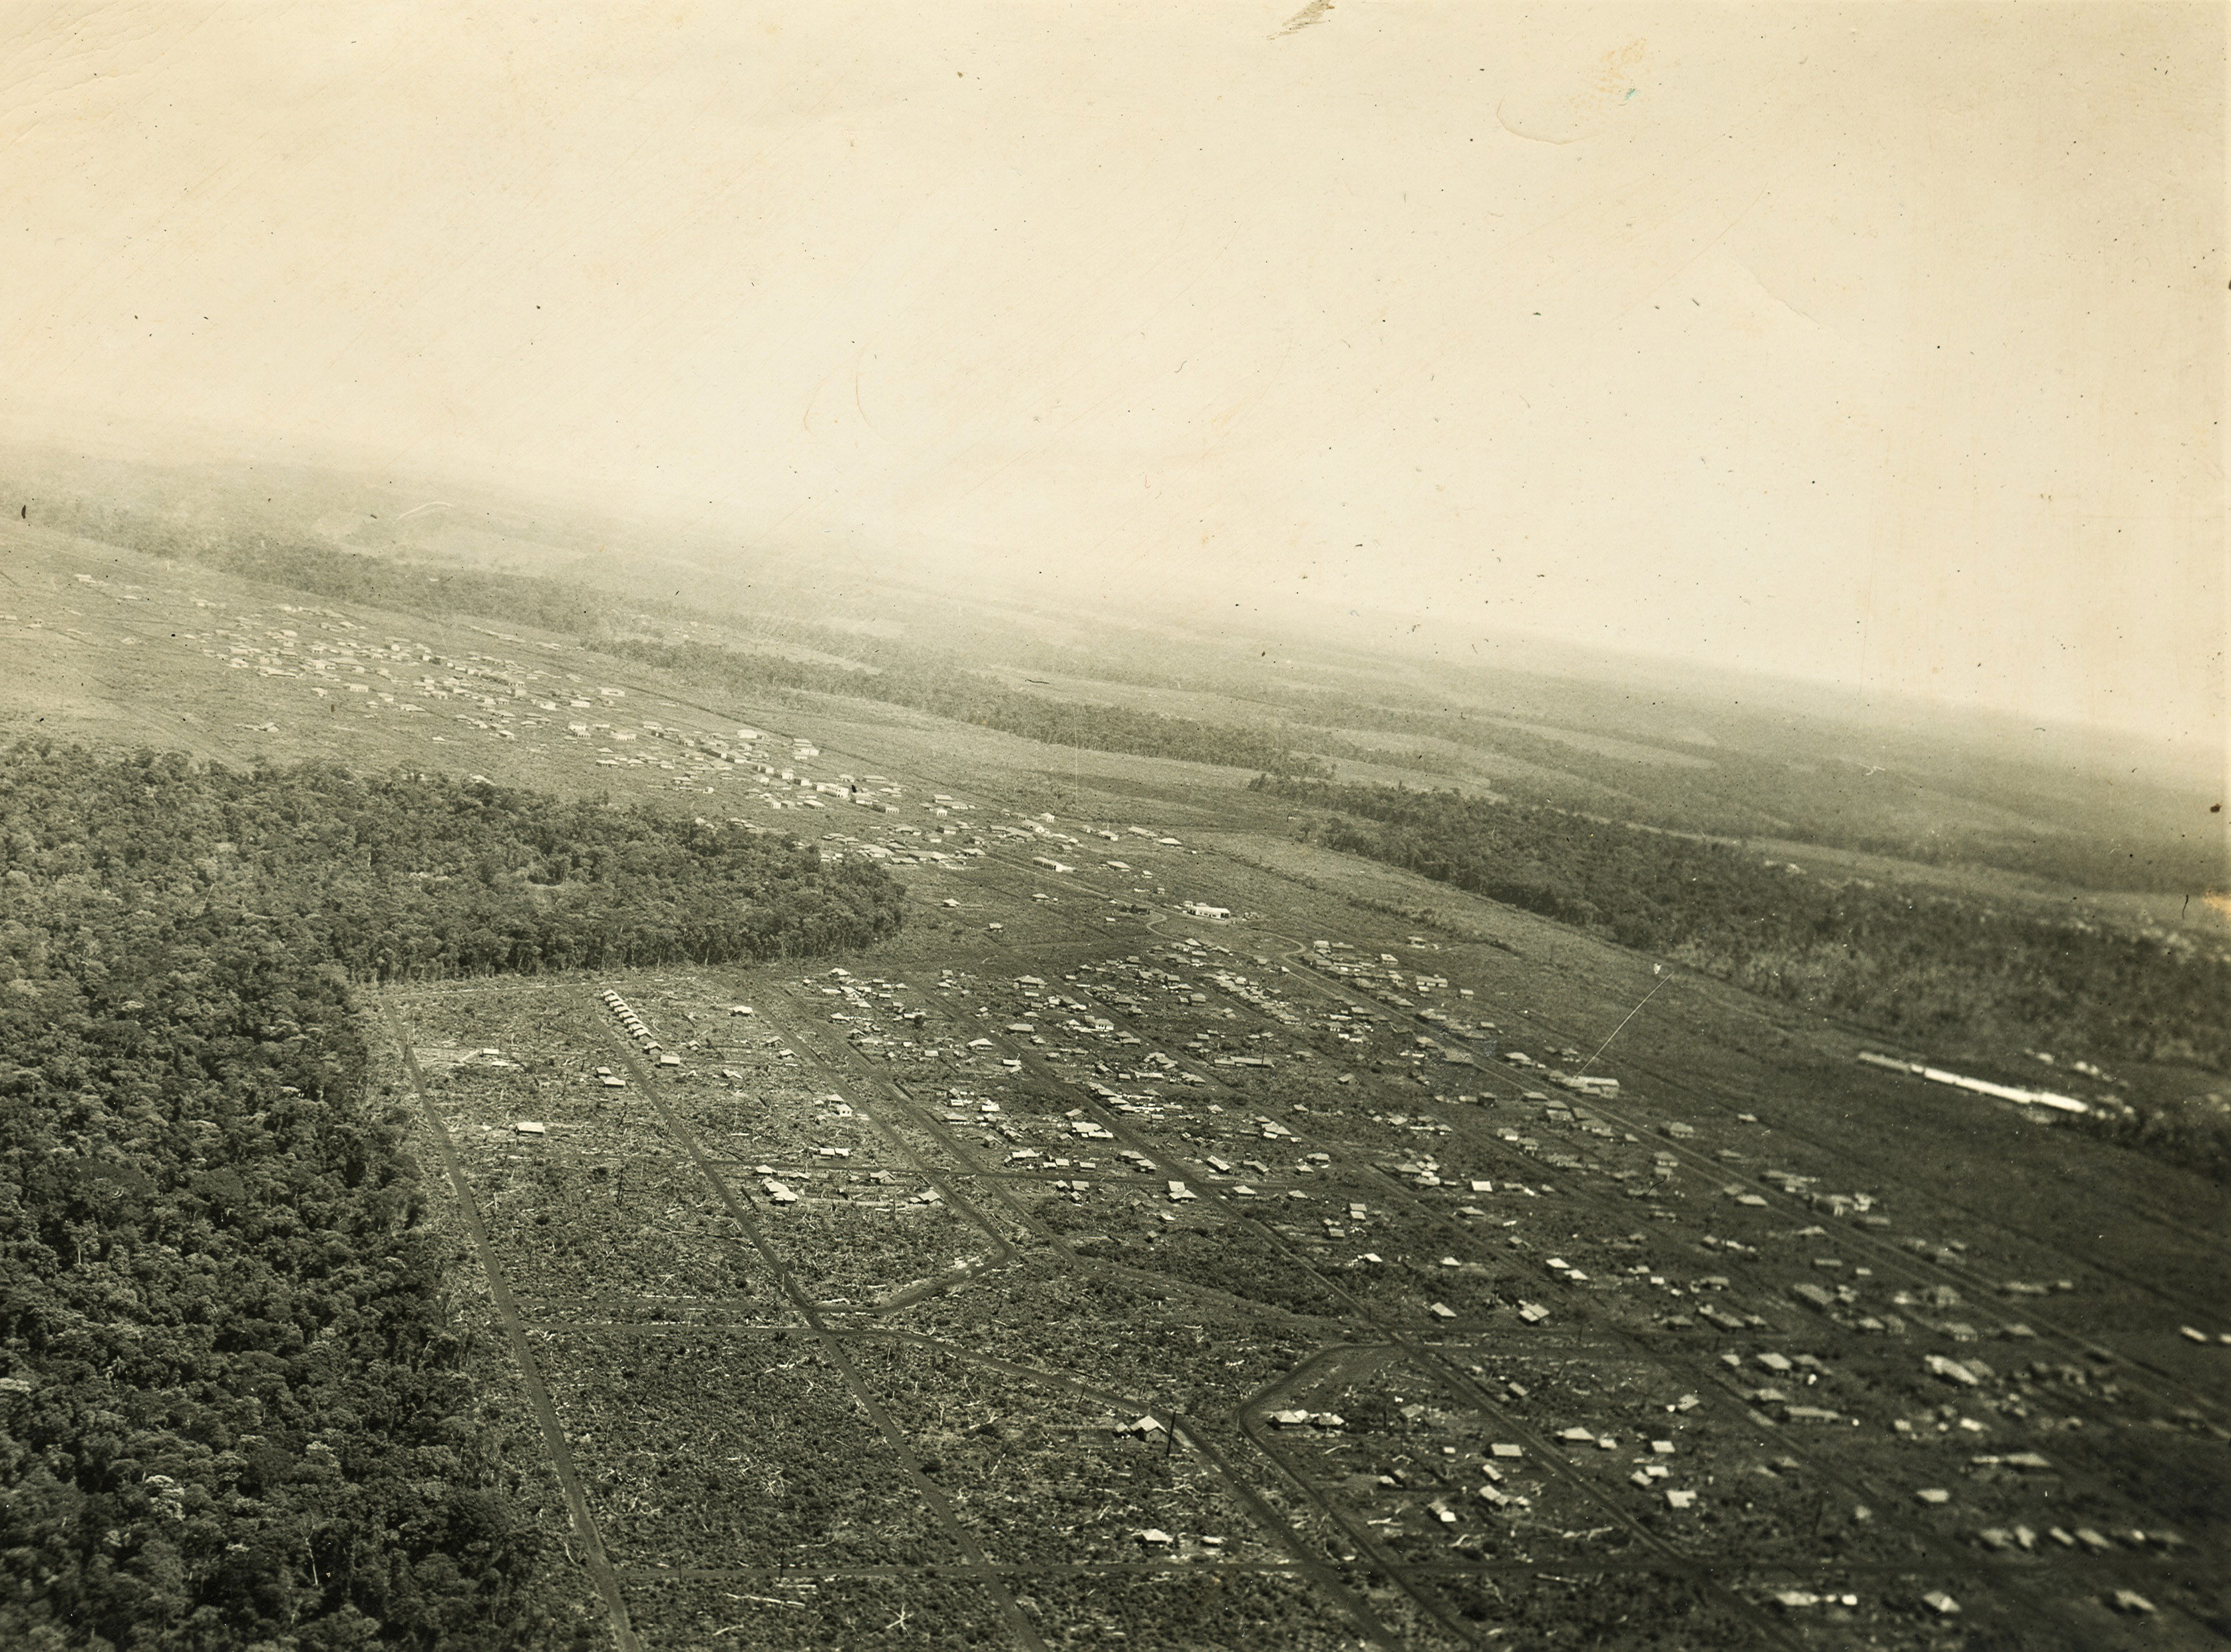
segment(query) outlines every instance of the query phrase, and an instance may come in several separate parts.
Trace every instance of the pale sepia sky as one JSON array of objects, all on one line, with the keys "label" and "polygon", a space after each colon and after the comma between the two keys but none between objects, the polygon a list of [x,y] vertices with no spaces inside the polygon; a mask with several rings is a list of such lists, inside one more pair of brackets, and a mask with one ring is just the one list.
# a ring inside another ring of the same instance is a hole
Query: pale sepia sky
[{"label": "pale sepia sky", "polygon": [[138,443],[152,456],[370,455],[376,462],[591,486],[766,542],[907,536],[973,545],[1074,581],[1081,604],[1176,582],[1217,601],[1304,597],[1411,612],[1447,648],[1510,629],[2222,743],[2223,19],[2218,6],[1516,6],[1342,0],[1284,34],[1300,2],[937,5],[40,5],[0,9],[0,410],[9,435]]}]

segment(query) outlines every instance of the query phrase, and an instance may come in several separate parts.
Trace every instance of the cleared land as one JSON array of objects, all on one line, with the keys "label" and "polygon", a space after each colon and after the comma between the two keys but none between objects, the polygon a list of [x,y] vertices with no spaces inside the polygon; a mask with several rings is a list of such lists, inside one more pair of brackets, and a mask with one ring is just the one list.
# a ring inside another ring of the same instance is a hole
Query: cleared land
[{"label": "cleared land", "polygon": [[[428,766],[746,819],[896,868],[914,915],[897,941],[838,965],[656,971],[371,991],[384,1085],[417,1107],[417,1151],[443,1183],[488,1392],[514,1397],[519,1457],[563,1588],[597,1605],[619,1647],[2153,1646],[2210,1644],[2225,1622],[2231,1359],[2221,1190],[2010,1107],[1859,1067],[1859,1036],[1525,915],[1283,839],[1283,816],[1227,770],[1045,749],[895,711],[714,700],[528,632],[290,603],[216,578],[48,546],[54,584],[9,593],[15,726],[202,752]],[[1603,1042],[1615,1096],[1561,1087]]]}]

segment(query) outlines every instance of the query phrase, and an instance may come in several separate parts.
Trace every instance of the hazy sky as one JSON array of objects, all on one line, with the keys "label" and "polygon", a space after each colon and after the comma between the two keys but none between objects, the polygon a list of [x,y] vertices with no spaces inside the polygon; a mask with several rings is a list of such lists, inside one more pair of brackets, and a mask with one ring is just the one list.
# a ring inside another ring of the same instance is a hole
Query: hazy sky
[{"label": "hazy sky", "polygon": [[1166,582],[1412,611],[1450,652],[1510,629],[2220,742],[2223,739],[2224,19],[2219,6],[1552,6],[1257,3],[592,6],[39,6],[0,9],[0,357],[5,430],[200,455],[366,450],[382,461],[585,484],[787,543],[891,534],[976,545],[1073,581],[1082,604]]}]

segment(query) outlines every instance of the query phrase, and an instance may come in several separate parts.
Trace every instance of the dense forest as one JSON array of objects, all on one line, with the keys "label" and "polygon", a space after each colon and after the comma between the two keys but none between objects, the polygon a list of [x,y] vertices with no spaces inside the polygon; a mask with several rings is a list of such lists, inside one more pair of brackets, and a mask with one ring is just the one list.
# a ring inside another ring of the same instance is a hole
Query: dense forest
[{"label": "dense forest", "polygon": [[[215,841],[200,872],[211,900],[237,902],[355,975],[391,981],[486,973],[757,960],[865,945],[897,927],[902,890],[886,874],[855,858],[824,867],[816,849],[733,824],[682,821],[640,807],[624,810],[427,775],[360,778],[327,766],[208,778],[210,811],[193,823]],[[119,853],[106,825],[92,830],[86,853],[99,862]]]},{"label": "dense forest", "polygon": [[1845,1017],[1927,1047],[1956,1039],[1994,1047],[2038,1045],[2105,1060],[2178,1062],[2231,1073],[2231,1028],[2221,1010],[2231,999],[2231,965],[2162,942],[1992,910],[1977,903],[1797,875],[1734,848],[1582,819],[1554,810],[1488,803],[1452,792],[1323,784],[1264,777],[1252,785],[1316,810],[1301,829],[1311,842],[1395,866],[1589,931],[1762,993]]},{"label": "dense forest", "polygon": [[391,1113],[365,1094],[365,1055],[347,978],[780,954],[871,939],[898,922],[895,886],[869,866],[830,867],[781,840],[425,777],[355,778],[336,769],[201,770],[175,753],[119,758],[36,743],[0,753],[0,1535],[12,1589],[0,1602],[0,1645],[184,1649],[549,1647],[568,1637],[527,1599],[537,1544],[509,1497],[443,1301],[423,1187]]}]

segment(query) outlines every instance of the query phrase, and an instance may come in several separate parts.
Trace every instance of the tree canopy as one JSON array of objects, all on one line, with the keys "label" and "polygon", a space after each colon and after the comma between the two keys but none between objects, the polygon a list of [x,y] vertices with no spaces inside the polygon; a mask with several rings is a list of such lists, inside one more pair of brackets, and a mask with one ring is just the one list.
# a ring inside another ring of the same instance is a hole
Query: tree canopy
[{"label": "tree canopy", "polygon": [[119,760],[76,747],[23,744],[0,755],[0,1644],[146,1649],[483,1648],[564,1643],[564,1630],[530,1604],[538,1544],[511,1498],[439,1287],[443,1253],[400,1129],[405,1118],[366,1094],[367,1052],[354,1016],[350,980],[766,957],[864,943],[897,926],[898,889],[883,872],[734,829],[419,775],[356,776],[330,766],[235,771],[149,752]]}]

